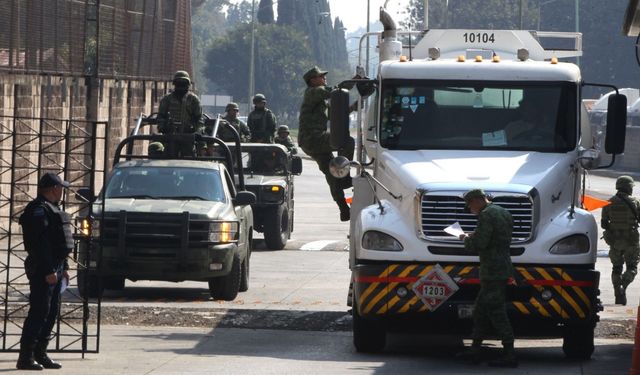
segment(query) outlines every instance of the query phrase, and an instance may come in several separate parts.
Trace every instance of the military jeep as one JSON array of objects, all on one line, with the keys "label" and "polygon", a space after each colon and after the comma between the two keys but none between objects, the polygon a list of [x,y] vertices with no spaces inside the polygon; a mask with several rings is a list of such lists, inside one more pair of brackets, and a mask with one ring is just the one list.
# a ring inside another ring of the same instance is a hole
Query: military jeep
[{"label": "military jeep", "polygon": [[[256,202],[252,206],[254,225],[254,230],[264,234],[264,238],[267,248],[274,250],[280,250],[284,248],[294,228],[294,175],[299,175],[302,171],[302,161],[300,157],[292,155],[286,147],[278,144],[242,143],[242,170],[244,174],[246,189],[256,195]],[[234,147],[230,146],[231,151],[235,156]]]}]

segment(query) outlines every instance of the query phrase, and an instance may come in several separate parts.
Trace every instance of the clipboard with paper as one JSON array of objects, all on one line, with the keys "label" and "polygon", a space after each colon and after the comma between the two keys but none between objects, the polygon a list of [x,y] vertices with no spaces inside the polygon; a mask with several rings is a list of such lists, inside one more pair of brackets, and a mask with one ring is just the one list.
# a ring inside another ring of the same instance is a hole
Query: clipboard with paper
[{"label": "clipboard with paper", "polygon": [[444,232],[450,235],[457,237],[457,239],[461,235],[465,233],[461,226],[459,222],[455,222],[449,226],[445,228],[444,227]]}]

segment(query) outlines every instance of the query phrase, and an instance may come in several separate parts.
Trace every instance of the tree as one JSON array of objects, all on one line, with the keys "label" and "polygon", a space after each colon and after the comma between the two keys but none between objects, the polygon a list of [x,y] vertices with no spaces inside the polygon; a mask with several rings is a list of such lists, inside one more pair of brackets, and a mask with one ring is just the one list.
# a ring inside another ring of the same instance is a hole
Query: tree
[{"label": "tree", "polygon": [[227,24],[231,27],[235,26],[241,23],[250,23],[252,19],[251,10],[252,12],[252,3],[247,1],[243,1],[238,3],[230,5],[228,9],[227,20]]},{"label": "tree", "polygon": [[296,18],[295,19],[296,0],[279,0],[277,3],[277,10],[278,16],[277,23],[283,25],[294,25]]},{"label": "tree", "polygon": [[[272,24],[258,24],[256,32],[255,67],[256,67],[255,82],[256,92],[261,92],[267,96],[270,108],[280,116],[284,114],[295,115],[299,108],[304,88],[304,83],[301,77],[312,64],[308,46],[305,36],[291,27]],[[249,63],[250,37],[251,26],[247,24],[241,24],[213,42],[212,47],[207,56],[207,66],[205,74],[211,81],[218,85],[235,98],[245,98],[247,95]]]},{"label": "tree", "polygon": [[206,1],[192,2],[192,40],[192,58],[194,71],[191,72],[198,91],[204,93],[212,89],[211,84],[202,73],[202,68],[205,64],[206,52],[217,35],[221,34],[225,31],[227,26],[222,8],[227,2],[226,0],[208,0]]},{"label": "tree", "polygon": [[271,24],[275,22],[273,8],[273,0],[260,0],[260,1],[257,13],[257,19],[259,23],[266,24]]}]

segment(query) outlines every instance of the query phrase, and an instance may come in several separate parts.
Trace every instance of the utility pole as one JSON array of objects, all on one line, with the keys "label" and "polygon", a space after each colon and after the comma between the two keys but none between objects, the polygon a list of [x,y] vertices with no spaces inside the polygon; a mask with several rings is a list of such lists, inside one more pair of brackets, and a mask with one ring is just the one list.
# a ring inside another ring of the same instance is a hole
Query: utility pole
[{"label": "utility pole", "polygon": [[249,77],[248,98],[247,102],[248,108],[246,113],[249,113],[251,110],[251,106],[252,98],[255,88],[255,69],[254,71],[255,63],[255,4],[256,0],[252,0],[251,28],[250,64],[249,71]]},{"label": "utility pole", "polygon": [[370,31],[370,0],[367,0],[367,18],[366,31],[367,35],[366,40],[366,66],[365,71],[367,76],[369,76],[369,66],[370,50],[369,52],[370,46],[369,41],[370,37],[368,34]]},{"label": "utility pole", "polygon": [[524,17],[524,12],[523,8],[524,4],[524,0],[520,0],[520,14],[519,12],[520,20],[520,28],[522,31],[523,27]]},{"label": "utility pole", "polygon": [[[580,31],[579,18],[579,12],[580,4],[579,0],[575,0],[575,31],[576,33]],[[576,57],[576,63],[579,67],[580,65],[580,57]]]}]

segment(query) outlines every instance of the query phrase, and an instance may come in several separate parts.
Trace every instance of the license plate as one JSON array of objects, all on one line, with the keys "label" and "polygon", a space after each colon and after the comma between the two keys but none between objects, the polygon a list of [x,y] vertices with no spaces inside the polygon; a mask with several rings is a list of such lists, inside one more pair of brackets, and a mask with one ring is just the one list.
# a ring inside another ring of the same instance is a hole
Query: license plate
[{"label": "license plate", "polygon": [[473,305],[458,305],[458,317],[461,319],[471,319],[473,316]]}]

